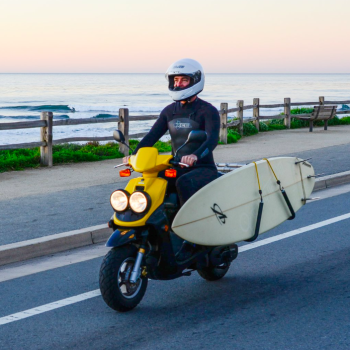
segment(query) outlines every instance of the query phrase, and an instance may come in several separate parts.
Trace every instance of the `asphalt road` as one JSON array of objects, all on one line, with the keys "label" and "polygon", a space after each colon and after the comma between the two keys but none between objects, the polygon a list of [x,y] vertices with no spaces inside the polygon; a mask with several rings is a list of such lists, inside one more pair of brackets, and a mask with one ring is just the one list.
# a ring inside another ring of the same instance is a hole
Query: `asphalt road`
[{"label": "asphalt road", "polygon": [[[140,305],[132,312],[121,314],[109,309],[99,296],[17,321],[0,325],[0,349],[28,349],[216,349],[333,349],[350,349],[350,272],[350,241],[349,228],[350,218],[240,253],[225,278],[216,282],[206,282],[196,274],[171,281],[150,281],[146,294]],[[0,283],[0,322],[9,315],[98,289],[98,272],[102,257],[87,261],[53,269]],[[268,238],[345,214],[350,213],[350,196],[348,192],[340,195],[309,203],[299,211],[295,220],[287,221],[275,229],[261,236],[257,242],[261,242]]]},{"label": "asphalt road", "polygon": [[[12,243],[21,241],[92,226],[107,223],[112,215],[112,210],[109,203],[110,194],[117,188],[124,188],[127,182],[124,180],[117,183],[63,191],[42,195],[24,197],[0,202],[1,223],[0,228],[0,245]],[[311,163],[313,164],[316,174],[324,173],[326,175],[346,171],[350,169],[350,144],[346,144],[341,146],[335,146],[292,154],[288,154],[288,156],[296,156],[306,159],[312,157]],[[115,171],[112,167],[110,171]]]}]

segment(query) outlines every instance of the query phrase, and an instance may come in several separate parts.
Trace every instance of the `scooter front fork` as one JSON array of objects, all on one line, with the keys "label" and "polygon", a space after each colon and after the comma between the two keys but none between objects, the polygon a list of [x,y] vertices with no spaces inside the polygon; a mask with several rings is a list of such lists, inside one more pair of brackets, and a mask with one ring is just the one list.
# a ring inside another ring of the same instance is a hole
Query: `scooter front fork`
[{"label": "scooter front fork", "polygon": [[140,247],[136,259],[131,275],[130,280],[131,283],[136,283],[141,274],[141,265],[143,257],[145,253],[145,249],[142,247]]}]

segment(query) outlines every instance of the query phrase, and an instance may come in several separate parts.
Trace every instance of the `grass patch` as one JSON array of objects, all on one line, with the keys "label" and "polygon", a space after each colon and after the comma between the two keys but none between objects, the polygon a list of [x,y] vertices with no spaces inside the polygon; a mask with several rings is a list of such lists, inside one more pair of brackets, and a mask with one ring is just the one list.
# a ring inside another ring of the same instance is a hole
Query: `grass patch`
[{"label": "grass patch", "polygon": [[[60,164],[97,161],[111,159],[121,158],[125,156],[119,151],[119,144],[111,142],[100,146],[99,142],[89,142],[83,145],[73,144],[63,144],[53,146],[53,162],[55,165]],[[0,150],[0,172],[15,170],[22,170],[26,168],[36,168],[40,166],[40,148],[32,148],[34,149]],[[164,142],[158,141],[154,146],[161,152],[167,152],[171,151],[171,147],[170,142]],[[130,140],[130,146],[133,150],[137,145],[140,142],[136,140]]]}]

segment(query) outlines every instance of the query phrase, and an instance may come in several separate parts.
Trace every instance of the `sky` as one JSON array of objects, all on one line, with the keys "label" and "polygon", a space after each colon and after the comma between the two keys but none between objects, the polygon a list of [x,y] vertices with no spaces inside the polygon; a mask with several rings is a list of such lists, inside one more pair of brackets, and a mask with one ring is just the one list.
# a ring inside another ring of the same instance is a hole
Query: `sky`
[{"label": "sky", "polygon": [[206,73],[350,73],[350,18],[350,0],[197,0],[32,0],[0,0],[0,73],[163,73],[173,61],[183,58],[192,58],[200,61]]}]

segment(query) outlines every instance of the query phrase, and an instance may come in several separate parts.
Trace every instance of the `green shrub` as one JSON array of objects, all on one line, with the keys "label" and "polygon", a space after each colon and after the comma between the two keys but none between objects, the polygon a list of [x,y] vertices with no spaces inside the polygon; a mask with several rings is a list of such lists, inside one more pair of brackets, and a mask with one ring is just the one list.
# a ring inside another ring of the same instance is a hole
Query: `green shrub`
[{"label": "green shrub", "polygon": [[259,122],[259,131],[261,132],[265,132],[269,131],[269,125],[268,127],[267,123],[263,122]]},{"label": "green shrub", "polygon": [[340,125],[350,125],[350,117],[344,117],[340,119],[339,118]]},{"label": "green shrub", "polygon": [[251,123],[244,123],[243,126],[243,135],[246,136],[250,136],[258,133],[258,131],[254,124],[250,122]]},{"label": "green shrub", "polygon": [[313,112],[314,110],[314,108],[297,108],[299,107],[291,109],[291,114],[309,114]]},{"label": "green shrub", "polygon": [[269,131],[280,130],[286,129],[286,126],[283,124],[269,124],[268,127],[269,127]]},{"label": "green shrub", "polygon": [[238,142],[238,141],[241,137],[241,136],[237,131],[230,129],[228,129],[227,134],[227,143],[229,144]]}]

